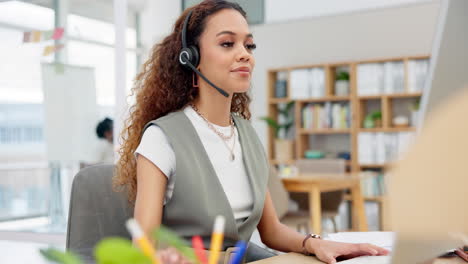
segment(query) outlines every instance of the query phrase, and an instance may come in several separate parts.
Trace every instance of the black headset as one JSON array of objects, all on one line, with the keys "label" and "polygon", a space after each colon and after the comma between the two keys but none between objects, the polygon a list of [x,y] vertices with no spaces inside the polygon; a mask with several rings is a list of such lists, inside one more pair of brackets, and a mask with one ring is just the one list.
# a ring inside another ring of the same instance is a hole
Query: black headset
[{"label": "black headset", "polygon": [[199,71],[195,68],[198,66],[200,57],[199,58],[199,53],[197,45],[192,45],[187,47],[186,36],[186,32],[190,16],[191,16],[192,10],[191,10],[186,17],[183,25],[182,34],[182,49],[179,54],[179,61],[181,65],[187,68],[192,70],[209,84],[213,87],[225,97],[229,97],[228,93],[215,85],[210,81]]}]

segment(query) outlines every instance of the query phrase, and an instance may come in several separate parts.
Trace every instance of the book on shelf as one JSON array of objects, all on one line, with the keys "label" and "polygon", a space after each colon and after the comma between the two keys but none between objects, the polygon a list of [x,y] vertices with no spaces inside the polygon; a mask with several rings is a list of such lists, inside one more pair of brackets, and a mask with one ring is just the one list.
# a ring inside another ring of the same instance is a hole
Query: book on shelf
[{"label": "book on shelf", "polygon": [[390,61],[392,62],[378,63],[366,63],[358,65],[357,74],[357,90],[359,96],[386,94],[403,93],[404,91],[404,63],[401,61]]},{"label": "book on shelf", "polygon": [[408,63],[408,92],[413,93],[418,92],[422,92],[427,78],[428,68],[429,64],[429,60],[427,59],[423,59],[419,60],[409,60]]},{"label": "book on shelf", "polygon": [[401,61],[394,62],[384,62],[384,89],[383,93],[385,94],[404,93],[405,88],[404,87],[404,63]]},{"label": "book on shelf", "polygon": [[322,104],[317,103],[313,104],[308,104],[303,107],[302,112],[302,127],[305,129],[345,129],[350,128],[350,121],[351,115],[350,110],[349,103],[335,103],[327,102]]},{"label": "book on shelf", "polygon": [[277,73],[277,77],[275,83],[275,97],[278,98],[286,98],[287,96],[287,72],[282,71],[284,72],[279,72]]},{"label": "book on shelf", "polygon": [[378,173],[371,171],[365,171],[361,172],[361,181],[360,179],[361,189],[362,195],[366,197],[377,197],[382,196],[385,194],[386,190],[385,185],[384,174],[382,173]]},{"label": "book on shelf", "polygon": [[325,97],[325,72],[323,68],[311,68],[309,69],[298,69],[290,71],[290,76],[291,98],[293,99],[316,98]]},{"label": "book on shelf", "polygon": [[414,132],[383,133],[360,132],[358,136],[358,156],[359,164],[363,165],[368,164],[378,164],[383,165],[394,161],[400,157],[413,141],[414,137]]},{"label": "book on shelf", "polygon": [[366,63],[358,65],[357,72],[357,87],[358,95],[362,96],[365,95],[374,95],[381,94],[383,90],[384,79],[383,77],[384,73],[384,69],[383,64],[379,63]]}]

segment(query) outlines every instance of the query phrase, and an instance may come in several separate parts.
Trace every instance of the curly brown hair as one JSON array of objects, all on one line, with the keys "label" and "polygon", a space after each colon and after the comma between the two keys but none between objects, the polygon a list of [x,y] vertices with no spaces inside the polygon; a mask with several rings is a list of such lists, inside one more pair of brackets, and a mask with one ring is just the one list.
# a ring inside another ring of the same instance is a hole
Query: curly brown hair
[{"label": "curly brown hair", "polygon": [[[187,45],[198,45],[200,37],[205,28],[207,17],[224,9],[233,9],[239,11],[246,19],[246,12],[237,4],[225,1],[213,0],[206,0],[184,11],[175,23],[173,32],[160,43],[153,46],[148,60],[143,64],[142,71],[137,75],[131,92],[131,96],[135,95],[136,102],[130,107],[130,117],[125,121],[124,128],[120,136],[123,143],[119,150],[120,158],[117,164],[116,173],[113,179],[114,187],[118,190],[126,189],[129,202],[133,204],[136,199],[137,183],[135,151],[140,142],[144,127],[149,121],[157,119],[170,113],[181,109],[193,101],[198,95],[198,88],[192,86],[192,73],[181,66],[178,61],[179,52],[182,46],[181,36],[184,20],[191,9],[192,13],[187,28]],[[231,104],[231,112],[249,120],[251,116],[249,106],[251,99],[247,93],[234,93]]]}]

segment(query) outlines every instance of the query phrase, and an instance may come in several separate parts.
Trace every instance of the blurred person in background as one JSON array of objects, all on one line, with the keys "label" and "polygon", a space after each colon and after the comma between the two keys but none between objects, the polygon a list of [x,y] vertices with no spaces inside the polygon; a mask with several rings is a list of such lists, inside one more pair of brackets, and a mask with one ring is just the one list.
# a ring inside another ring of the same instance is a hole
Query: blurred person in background
[{"label": "blurred person in background", "polygon": [[97,137],[99,138],[99,142],[96,148],[95,153],[95,157],[92,163],[114,163],[113,135],[113,120],[109,118],[106,118],[97,124],[96,131]]}]

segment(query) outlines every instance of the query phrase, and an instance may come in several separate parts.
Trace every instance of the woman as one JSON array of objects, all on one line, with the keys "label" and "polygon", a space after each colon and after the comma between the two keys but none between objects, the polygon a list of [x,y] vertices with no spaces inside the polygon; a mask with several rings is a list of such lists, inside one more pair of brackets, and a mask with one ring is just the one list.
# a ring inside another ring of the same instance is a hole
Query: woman
[{"label": "woman", "polygon": [[[226,217],[224,249],[232,245],[239,239],[248,241],[253,231],[258,228],[263,244],[280,251],[314,254],[324,262],[334,263],[337,256],[378,255],[387,254],[387,250],[368,244],[349,244],[326,241],[302,235],[280,223],[277,217],[267,188],[268,172],[268,163],[261,144],[250,123],[249,98],[248,92],[255,63],[253,52],[255,45],[246,20],[245,12],[237,4],[212,0],[203,2],[183,12],[176,22],[173,32],[160,43],[154,47],[150,58],[145,64],[142,72],[137,76],[135,89],[136,102],[127,121],[116,180],[117,185],[127,185],[130,201],[135,202],[135,217],[147,233],[163,224],[188,240],[194,235],[201,235],[208,247],[214,218],[220,214]],[[261,258],[254,252],[250,251],[248,259]],[[193,71],[194,67],[203,74],[202,78]],[[199,53],[199,62],[194,57],[193,53]]]}]

